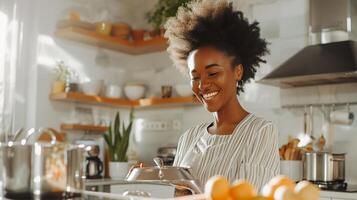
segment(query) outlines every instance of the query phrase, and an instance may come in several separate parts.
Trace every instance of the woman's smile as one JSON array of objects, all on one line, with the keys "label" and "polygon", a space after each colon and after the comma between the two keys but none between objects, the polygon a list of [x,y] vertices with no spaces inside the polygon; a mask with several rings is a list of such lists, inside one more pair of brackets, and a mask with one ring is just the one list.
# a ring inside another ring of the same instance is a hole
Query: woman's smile
[{"label": "woman's smile", "polygon": [[204,93],[200,95],[204,98],[205,101],[210,101],[211,100],[218,95],[219,91],[213,91],[215,92]]}]

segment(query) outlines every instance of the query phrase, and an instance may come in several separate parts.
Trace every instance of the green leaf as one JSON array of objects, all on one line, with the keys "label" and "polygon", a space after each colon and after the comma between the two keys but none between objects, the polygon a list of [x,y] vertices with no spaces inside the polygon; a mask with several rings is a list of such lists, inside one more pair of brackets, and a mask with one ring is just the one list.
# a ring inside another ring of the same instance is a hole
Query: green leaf
[{"label": "green leaf", "polygon": [[113,141],[112,128],[112,123],[110,122],[108,129],[109,139],[108,146],[110,143],[110,145],[114,144],[111,142]]},{"label": "green leaf", "polygon": [[[130,133],[132,128],[134,117],[133,113],[133,109],[131,109],[129,116],[130,122],[128,126],[127,127],[124,122],[125,121],[121,122],[120,119],[119,111],[116,115],[114,119],[114,122],[111,122],[106,134],[103,136],[108,146],[111,161],[127,161],[127,152],[129,144]],[[121,125],[122,122],[122,126]]]},{"label": "green leaf", "polygon": [[120,141],[121,138],[120,129],[120,115],[118,111],[115,117],[114,128],[114,132],[117,138],[118,136]]}]

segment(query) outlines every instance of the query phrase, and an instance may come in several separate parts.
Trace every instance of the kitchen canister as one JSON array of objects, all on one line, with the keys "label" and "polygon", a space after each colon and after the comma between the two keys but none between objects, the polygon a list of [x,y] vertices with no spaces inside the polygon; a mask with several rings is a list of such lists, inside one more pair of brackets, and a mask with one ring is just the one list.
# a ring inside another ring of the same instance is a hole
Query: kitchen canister
[{"label": "kitchen canister", "polygon": [[281,160],[280,163],[280,174],[288,176],[290,178],[295,181],[301,181],[303,177],[303,164],[301,160]]}]

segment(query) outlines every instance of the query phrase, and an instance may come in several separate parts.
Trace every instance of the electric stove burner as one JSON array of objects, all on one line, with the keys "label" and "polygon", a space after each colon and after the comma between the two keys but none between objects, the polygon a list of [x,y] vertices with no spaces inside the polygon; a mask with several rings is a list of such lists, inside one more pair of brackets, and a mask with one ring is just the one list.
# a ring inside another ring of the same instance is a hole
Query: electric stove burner
[{"label": "electric stove burner", "polygon": [[324,190],[341,191],[346,191],[347,187],[347,183],[343,181],[312,181],[312,183],[316,184],[320,189]]}]

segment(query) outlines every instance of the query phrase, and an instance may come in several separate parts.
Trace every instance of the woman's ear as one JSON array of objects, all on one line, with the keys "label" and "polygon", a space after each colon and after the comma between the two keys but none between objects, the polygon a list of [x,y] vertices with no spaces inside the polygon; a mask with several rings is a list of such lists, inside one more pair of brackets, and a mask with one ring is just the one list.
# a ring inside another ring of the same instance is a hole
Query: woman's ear
[{"label": "woman's ear", "polygon": [[236,65],[234,68],[234,75],[236,80],[239,81],[242,79],[243,75],[243,68],[242,64],[238,64],[240,65]]}]

